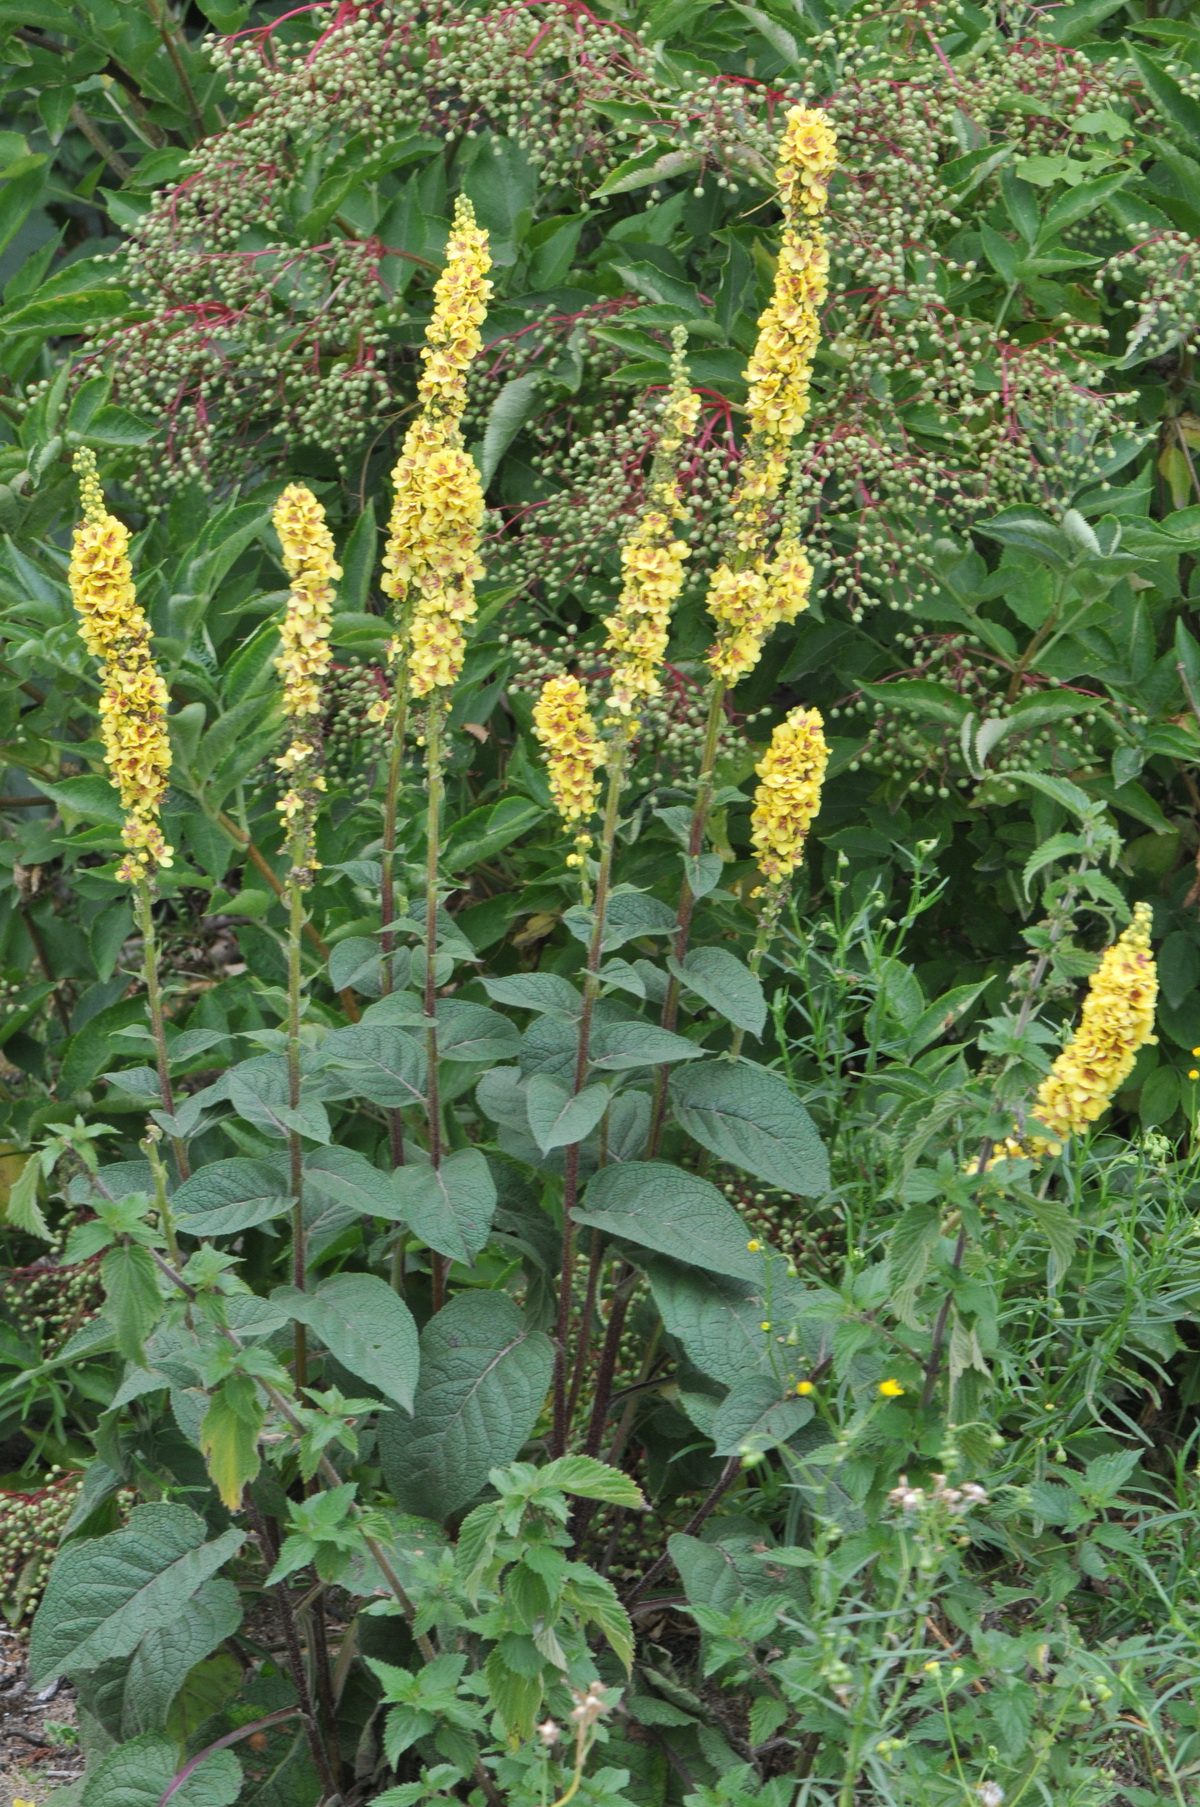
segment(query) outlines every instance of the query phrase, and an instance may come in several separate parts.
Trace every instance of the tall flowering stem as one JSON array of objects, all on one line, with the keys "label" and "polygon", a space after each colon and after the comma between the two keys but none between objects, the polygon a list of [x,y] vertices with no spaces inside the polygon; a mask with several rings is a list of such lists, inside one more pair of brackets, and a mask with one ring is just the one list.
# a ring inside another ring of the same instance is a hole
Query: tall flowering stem
[{"label": "tall flowering stem", "polygon": [[[143,941],[143,968],[156,1052],[156,1063],[163,1111],[175,1116],[158,963],[152,887],[158,869],[171,867],[173,851],[163,840],[160,808],[168,786],[171,759],[167,725],[167,689],[152,657],[149,623],[137,600],[129,554],[130,531],[106,509],[93,454],[85,447],[77,453],[73,465],[80,479],[83,518],[74,531],[68,577],[83,643],[101,665],[100,725],[105,759],[124,811],[122,839],[126,852],[116,875],[133,887],[135,915]],[[171,1143],[181,1179],[191,1172],[183,1139],[172,1134]]]},{"label": "tall flowering stem", "polygon": [[[283,685],[283,708],[291,738],[275,765],[288,786],[277,806],[283,823],[290,862],[284,888],[288,911],[288,1007],[286,1051],[290,1110],[298,1111],[301,1097],[300,1042],[303,979],[301,949],[306,917],[304,899],[316,868],[315,823],[326,782],[322,770],[322,683],[332,660],[330,641],[335,581],[342,575],[334,557],[334,544],[320,503],[304,485],[292,484],[283,491],[272,514],[290,587],[281,633],[282,650],[274,663]],[[303,1152],[300,1132],[293,1127],[288,1130],[290,1185],[293,1202],[293,1285],[304,1291],[307,1271],[303,1202]],[[307,1345],[304,1325],[295,1325],[294,1361],[296,1385],[303,1388],[307,1379]]]},{"label": "tall flowering stem", "polygon": [[[384,851],[385,889],[383,898],[385,934],[394,914],[391,872],[394,858],[396,802],[406,709],[414,702],[424,704],[427,793],[424,1008],[427,1021],[427,1127],[431,1162],[440,1167],[442,1146],[436,1014],[436,976],[440,826],[444,784],[444,740],[450,693],[462,670],[468,625],[476,614],[474,586],[483,569],[478,552],[485,504],[478,469],[465,447],[460,424],[467,400],[466,372],[483,346],[479,331],[492,290],[487,232],[477,226],[470,201],[460,196],[446,250],[446,264],[434,287],[432,316],[426,332],[417,396],[419,412],[408,429],[392,478],[393,496],[382,586],[395,605],[397,628],[392,653],[396,711]],[[446,1263],[435,1253],[431,1259],[434,1310],[444,1302]],[[390,967],[390,939],[385,936],[385,968]]]},{"label": "tall flowering stem", "polygon": [[[710,667],[709,714],[698,775],[688,851],[693,859],[702,851],[713,795],[715,769],[726,690],[753,669],[774,626],[792,622],[808,605],[813,570],[800,542],[794,511],[788,507],[780,535],[769,555],[771,524],[787,473],[790,447],[807,417],[813,363],[828,280],[828,255],[821,223],[827,207],[828,183],[836,164],[836,140],[820,110],[789,108],[775,174],[784,221],[772,298],[760,319],[755,348],[747,368],[749,431],[732,505],[734,536],[732,548],[710,579],[706,605],[718,629],[707,659]],[[687,951],[695,897],[685,872],[681,887],[673,952],[680,963]],[[667,1072],[658,1073],[648,1152],[656,1153],[665,1119]],[[663,1004],[662,1023],[671,1030],[676,1021],[681,984],[673,975]]]},{"label": "tall flowering stem", "polygon": [[[774,937],[789,882],[802,861],[808,834],[819,807],[829,755],[820,712],[798,707],[776,727],[766,753],[755,769],[758,777],[751,820],[751,837],[762,882],[755,893],[759,900],[759,926],[749,960],[750,971],[757,977],[770,942]],[[737,1059],[745,1034],[739,1029],[732,1040],[729,1058]]]}]

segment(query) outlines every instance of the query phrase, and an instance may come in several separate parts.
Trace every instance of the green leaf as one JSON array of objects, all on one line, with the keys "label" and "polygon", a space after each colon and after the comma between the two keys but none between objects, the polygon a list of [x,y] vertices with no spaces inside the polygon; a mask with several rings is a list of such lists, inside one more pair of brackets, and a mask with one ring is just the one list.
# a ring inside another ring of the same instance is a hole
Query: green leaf
[{"label": "green leaf", "polygon": [[970,701],[947,686],[930,679],[896,679],[889,682],[863,684],[863,693],[889,706],[909,710],[921,717],[959,727],[971,712]]},{"label": "green leaf", "polygon": [[535,972],[496,977],[483,977],[482,982],[490,997],[496,1002],[552,1016],[568,1022],[577,1021],[582,1009],[582,994],[568,980],[552,973]]},{"label": "green leaf", "polygon": [[521,796],[509,796],[494,804],[475,810],[450,825],[445,836],[442,854],[442,868],[450,874],[465,871],[494,856],[537,825],[548,813],[540,804]]},{"label": "green leaf", "polygon": [[1079,1233],[1079,1227],[1068,1204],[1063,1200],[1052,1197],[1040,1198],[1028,1194],[1026,1201],[1027,1206],[1046,1238],[1049,1248],[1047,1275],[1048,1284],[1054,1286],[1059,1282],[1070,1267]]},{"label": "green leaf", "polygon": [[761,1036],[767,1017],[767,1004],[760,982],[742,961],[729,950],[716,947],[692,949],[681,964],[671,957],[667,966],[687,987],[734,1026],[756,1037]]},{"label": "green leaf", "polygon": [[54,1236],[38,1202],[40,1163],[34,1155],[28,1155],[17,1179],[10,1188],[3,1219],[8,1227],[53,1242]]},{"label": "green leaf", "polygon": [[750,1281],[761,1280],[765,1271],[765,1255],[748,1250],[747,1228],[718,1188],[696,1175],[661,1161],[624,1163],[600,1170],[588,1184],[583,1207],[574,1212],[575,1221],[650,1250],[722,1275]]},{"label": "green leaf", "polygon": [[698,1059],[704,1052],[696,1043],[654,1024],[635,1019],[601,1025],[593,1030],[590,1042],[590,1067],[605,1071],[627,1071],[635,1068]]},{"label": "green leaf", "polygon": [[516,1027],[509,1019],[485,1006],[468,1001],[451,998],[438,1000],[437,1011],[439,1059],[466,1062],[501,1062],[514,1059],[519,1051],[520,1036]]},{"label": "green leaf", "polygon": [[0,333],[15,334],[36,333],[43,337],[71,336],[91,330],[129,311],[130,297],[126,291],[116,288],[99,287],[58,296],[32,300],[6,313],[0,313]]},{"label": "green leaf", "polygon": [[438,1169],[429,1164],[412,1162],[394,1171],[390,1179],[399,1214],[414,1234],[441,1255],[470,1267],[487,1242],[498,1196],[486,1158],[477,1148],[463,1148],[447,1154]]},{"label": "green leaf", "polygon": [[172,1209],[181,1232],[200,1238],[236,1234],[289,1213],[293,1203],[281,1173],[267,1160],[233,1157],[203,1167],[180,1186],[172,1197]]},{"label": "green leaf", "polygon": [[[672,934],[676,926],[675,912],[660,900],[645,892],[616,890],[610,897],[606,913],[601,953],[611,952],[638,936]],[[581,905],[576,905],[564,912],[562,919],[564,925],[574,937],[586,946],[590,943],[594,920],[593,912]]]},{"label": "green leaf", "polygon": [[696,1066],[679,1068],[671,1074],[670,1093],[675,1116],[681,1127],[712,1154],[786,1192],[818,1197],[831,1185],[827,1154],[811,1118],[783,1080],[767,1070],[747,1062],[708,1061]]},{"label": "green leaf", "polygon": [[34,165],[5,181],[0,191],[0,254],[6,249],[40,200],[49,170],[47,159],[43,156],[38,156]]},{"label": "green leaf", "polygon": [[440,1521],[472,1499],[486,1482],[489,1470],[515,1459],[541,1413],[551,1376],[554,1352],[548,1337],[533,1328],[513,1300],[503,1292],[481,1291],[458,1294],[428,1322],[421,1336],[421,1367],[412,1420],[395,1412],[380,1418],[379,1453],[386,1481],[401,1509]]},{"label": "green leaf", "polygon": [[135,1243],[120,1243],[108,1250],[101,1261],[101,1276],[106,1295],[105,1315],[113,1325],[117,1349],[127,1360],[142,1363],[145,1338],[163,1312],[164,1304],[158,1281],[158,1272],[149,1249]]},{"label": "green leaf", "polygon": [[192,1669],[238,1629],[242,1617],[240,1596],[235,1585],[223,1576],[206,1581],[167,1623],[145,1634],[130,1657],[91,1672],[86,1703],[113,1738],[126,1740],[165,1728],[172,1704]]},{"label": "green leaf", "polygon": [[124,815],[119,796],[107,778],[97,775],[88,774],[51,784],[35,777],[33,781],[41,791],[60,807],[86,820],[120,828],[123,824]]},{"label": "green leaf", "polygon": [[285,1139],[292,1128],[313,1141],[329,1143],[331,1131],[327,1114],[319,1099],[301,1094],[299,1106],[293,1110],[289,1102],[290,1094],[287,1064],[282,1055],[270,1054],[240,1062],[229,1070],[227,1080],[229,1102],[238,1116],[273,1137]]},{"label": "green leaf", "polygon": [[713,1425],[715,1452],[718,1456],[728,1456],[771,1447],[786,1442],[813,1417],[814,1407],[810,1398],[781,1397],[779,1380],[769,1375],[750,1375],[738,1381],[716,1412]]},{"label": "green leaf", "polygon": [[145,1635],[174,1621],[184,1603],[242,1547],[245,1533],[231,1528],[207,1544],[205,1522],[187,1507],[169,1502],[135,1506],[125,1527],[105,1537],[69,1544],[57,1555],[32,1630],[29,1658],[29,1686],[37,1691],[62,1674],[86,1673],[109,1661],[130,1655]]},{"label": "green leaf", "polygon": [[910,1325],[914,1323],[914,1304],[940,1236],[940,1212],[932,1203],[915,1203],[907,1208],[892,1230],[887,1253],[888,1280],[892,1305],[902,1322]]},{"label": "green leaf", "polygon": [[1040,772],[1030,771],[1012,771],[1005,774],[1006,779],[1027,783],[1034,789],[1047,796],[1081,819],[1086,819],[1094,812],[1094,806],[1087,793],[1071,781]]},{"label": "green leaf", "polygon": [[646,1503],[640,1487],[629,1476],[599,1460],[585,1455],[568,1455],[550,1462],[538,1471],[539,1482],[558,1488],[567,1493],[638,1511],[645,1509]]},{"label": "green leaf", "polygon": [[245,1373],[234,1373],[222,1382],[213,1393],[200,1427],[199,1444],[213,1482],[224,1505],[231,1511],[242,1509],[243,1488],[257,1476],[261,1465],[257,1442],[265,1420],[265,1410],[253,1379]]},{"label": "green leaf", "polygon": [[[177,1744],[159,1732],[150,1732],[110,1750],[87,1776],[78,1807],[158,1807],[182,1765]],[[231,1807],[241,1792],[244,1774],[233,1750],[224,1749],[210,1752],[170,1797],[170,1807]]]},{"label": "green leaf", "polygon": [[699,167],[700,157],[695,151],[669,150],[661,153],[643,153],[634,158],[628,159],[614,168],[594,192],[594,198],[628,192],[641,187],[653,185],[677,175],[688,173]]},{"label": "green leaf", "polygon": [[1141,49],[1132,43],[1128,45],[1128,52],[1147,90],[1163,113],[1182,130],[1186,142],[1193,146],[1200,141],[1200,103],[1189,94],[1148,55]]},{"label": "green leaf", "polygon": [[416,1040],[401,1028],[365,1022],[329,1034],[321,1045],[320,1058],[323,1069],[348,1075],[342,1093],[352,1097],[361,1097],[388,1109],[424,1103],[426,1080],[425,1052]]},{"label": "green leaf", "polygon": [[[407,1410],[412,1411],[420,1358],[416,1326],[409,1310],[383,1278],[368,1273],[342,1273],[322,1281],[314,1293],[303,1293],[291,1287],[275,1288],[271,1300],[285,1307],[293,1319],[310,1327],[342,1365]],[[473,1155],[486,1168],[486,1163],[476,1150],[460,1151]]]},{"label": "green leaf", "polygon": [[574,1094],[565,1082],[548,1073],[542,1072],[532,1075],[526,1088],[526,1105],[530,1130],[542,1153],[583,1141],[599,1123],[608,1107],[611,1095],[606,1085],[593,1084]]},{"label": "green leaf", "polygon": [[489,485],[504,453],[535,410],[541,381],[540,372],[532,371],[510,379],[502,386],[489,411],[478,461],[484,490]]}]

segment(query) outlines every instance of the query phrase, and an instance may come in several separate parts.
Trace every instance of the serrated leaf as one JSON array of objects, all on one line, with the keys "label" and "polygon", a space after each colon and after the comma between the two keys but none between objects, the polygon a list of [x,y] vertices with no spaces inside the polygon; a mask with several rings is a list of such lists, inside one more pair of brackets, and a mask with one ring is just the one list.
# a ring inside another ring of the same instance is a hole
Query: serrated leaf
[{"label": "serrated leaf", "polygon": [[598,1459],[584,1455],[568,1455],[552,1461],[539,1470],[539,1480],[571,1494],[634,1510],[644,1510],[646,1502],[640,1488],[632,1478]]},{"label": "serrated leaf", "polygon": [[477,1148],[464,1148],[447,1154],[437,1169],[429,1164],[410,1163],[392,1174],[392,1186],[399,1214],[413,1232],[440,1254],[469,1267],[486,1244],[496,1206],[496,1190],[486,1158]]},{"label": "serrated leaf", "polygon": [[302,1293],[292,1287],[276,1288],[271,1301],[285,1308],[293,1319],[309,1326],[344,1367],[411,1412],[420,1362],[417,1328],[408,1307],[381,1277],[365,1273],[341,1273],[322,1281],[313,1293]]},{"label": "serrated leaf", "polygon": [[[176,1742],[155,1731],[124,1743],[107,1753],[85,1780],[79,1807],[158,1807],[181,1769],[181,1759]],[[232,1750],[224,1749],[210,1752],[170,1795],[170,1807],[230,1807],[240,1794],[243,1783],[242,1767]]]},{"label": "serrated leaf", "polygon": [[101,1261],[101,1277],[105,1292],[105,1315],[112,1323],[117,1349],[127,1360],[140,1363],[143,1359],[144,1341],[165,1308],[155,1263],[149,1250],[137,1243],[121,1243],[108,1249]]},{"label": "serrated leaf", "polygon": [[828,1159],[823,1143],[806,1110],[781,1078],[747,1061],[709,1061],[676,1069],[670,1077],[670,1094],[675,1116],[681,1127],[717,1157],[789,1193],[817,1197],[831,1185]]},{"label": "serrated leaf", "polygon": [[16,1181],[11,1185],[2,1218],[8,1227],[52,1242],[54,1237],[38,1201],[40,1163],[33,1155],[29,1155]]},{"label": "serrated leaf", "polygon": [[244,1532],[232,1528],[208,1543],[204,1521],[187,1507],[172,1502],[135,1506],[125,1527],[104,1537],[67,1545],[56,1557],[32,1630],[29,1658],[29,1686],[38,1690],[63,1673],[84,1673],[116,1658],[129,1656],[144,1636],[171,1622],[182,1606],[244,1544]]},{"label": "serrated leaf", "polygon": [[199,1429],[199,1445],[212,1480],[224,1505],[231,1510],[240,1510],[245,1485],[255,1479],[261,1466],[257,1442],[265,1419],[265,1409],[250,1375],[235,1373],[222,1382],[212,1394]]},{"label": "serrated leaf", "polygon": [[914,1324],[914,1304],[940,1235],[940,1212],[934,1204],[921,1202],[910,1205],[895,1224],[889,1240],[887,1256],[888,1280],[892,1305],[902,1322],[910,1325]]},{"label": "serrated leaf", "polygon": [[165,1728],[170,1708],[192,1669],[238,1629],[242,1617],[240,1596],[234,1583],[223,1577],[215,1577],[203,1584],[167,1623],[146,1634],[130,1657],[92,1672],[86,1704],[113,1738],[127,1740]]},{"label": "serrated leaf", "polygon": [[553,1351],[548,1337],[534,1328],[507,1293],[480,1291],[459,1294],[428,1322],[420,1338],[421,1366],[412,1419],[394,1412],[380,1418],[379,1451],[385,1479],[399,1507],[441,1521],[472,1499],[485,1483],[490,1469],[515,1459],[544,1406],[552,1371]]}]

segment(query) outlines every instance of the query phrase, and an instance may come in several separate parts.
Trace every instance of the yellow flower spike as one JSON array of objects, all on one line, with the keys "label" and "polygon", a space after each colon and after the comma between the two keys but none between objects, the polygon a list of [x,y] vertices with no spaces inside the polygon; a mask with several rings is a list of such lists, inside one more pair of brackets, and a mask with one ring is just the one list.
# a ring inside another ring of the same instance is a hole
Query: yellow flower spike
[{"label": "yellow flower spike", "polygon": [[715,678],[728,687],[755,667],[768,634],[781,622],[791,622],[807,604],[813,571],[801,548],[794,521],[786,523],[772,562],[765,557],[773,507],[783,487],[789,446],[803,426],[808,412],[813,362],[820,334],[820,311],[828,293],[828,253],[819,222],[826,208],[828,181],[836,162],[836,142],[823,113],[795,106],[788,111],[775,174],[784,220],[771,301],[760,318],[755,347],[746,370],[749,431],[732,508],[735,529],[732,555],[714,574],[706,604],[719,629],[708,659]]},{"label": "yellow flower spike", "polygon": [[550,679],[544,686],[533,709],[534,733],[546,752],[550,792],[561,819],[569,826],[580,825],[571,862],[577,865],[591,838],[583,824],[597,812],[600,786],[596,774],[604,761],[604,749],[587,708],[586,694],[579,679],[569,674]]},{"label": "yellow flower spike", "polygon": [[392,478],[394,493],[381,588],[401,609],[401,629],[392,659],[414,699],[451,687],[459,675],[465,653],[465,626],[475,616],[474,580],[484,572],[477,551],[485,504],[478,469],[465,449],[459,423],[466,404],[466,371],[483,346],[479,331],[492,289],[486,231],[477,227],[470,202],[460,196],[446,250],[446,265],[434,288],[434,308],[422,353],[424,368],[417,388],[421,411],[409,427]]},{"label": "yellow flower spike", "polygon": [[683,356],[684,336],[677,328],[672,359],[672,380],[663,404],[662,427],[654,466],[647,487],[648,504],[622,545],[620,554],[623,582],[615,613],[606,619],[607,650],[612,662],[610,705],[616,719],[632,717],[661,687],[661,672],[668,644],[671,613],[683,585],[685,563],[691,548],[674,534],[673,521],[681,509],[676,467],[680,451],[695,431],[701,400],[691,387]]},{"label": "yellow flower spike", "polygon": [[281,628],[282,650],[274,664],[283,681],[283,707],[292,729],[292,741],[276,762],[276,769],[290,780],[289,788],[276,806],[293,849],[294,871],[305,884],[316,864],[313,852],[313,831],[319,796],[327,787],[321,771],[321,742],[319,725],[322,681],[332,662],[330,639],[336,580],[343,574],[334,557],[334,544],[321,504],[306,486],[292,483],[281,493],[271,517],[281,543],[284,567],[290,582],[289,600]]},{"label": "yellow flower spike", "polygon": [[[1150,945],[1151,908],[1144,902],[1134,906],[1134,922],[1105,953],[1090,983],[1077,1030],[1042,1082],[1034,1101],[1033,1114],[1057,1143],[1083,1131],[1103,1113],[1132,1070],[1141,1047],[1154,1040],[1153,1029],[1158,986],[1156,968]],[[1034,1153],[1050,1152],[1051,1142],[1036,1133],[1029,1141]]]},{"label": "yellow flower spike", "polygon": [[829,751],[823,732],[823,721],[818,711],[798,707],[775,728],[769,748],[755,769],[759,778],[751,820],[751,837],[760,871],[766,883],[781,885],[799,866],[808,832],[818,810]]},{"label": "yellow flower spike", "polygon": [[883,1398],[890,1399],[897,1398],[904,1395],[906,1389],[896,1380],[890,1377],[880,1382],[878,1388],[878,1392]]},{"label": "yellow flower spike", "polygon": [[100,723],[105,759],[126,815],[121,834],[127,852],[117,874],[124,882],[135,883],[172,864],[172,850],[163,839],[158,811],[168,786],[171,757],[166,723],[168,699],[166,687],[151,657],[149,624],[137,601],[128,552],[130,531],[106,510],[93,454],[85,447],[77,453],[73,465],[80,479],[83,520],[74,531],[68,579],[84,645],[101,663]]}]

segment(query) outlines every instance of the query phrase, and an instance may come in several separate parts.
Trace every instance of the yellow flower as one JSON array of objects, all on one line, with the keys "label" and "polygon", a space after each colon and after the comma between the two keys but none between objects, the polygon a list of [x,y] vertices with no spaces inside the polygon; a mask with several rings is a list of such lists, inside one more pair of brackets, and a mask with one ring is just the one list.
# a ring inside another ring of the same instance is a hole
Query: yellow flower
[{"label": "yellow flower", "polygon": [[878,1391],[881,1396],[888,1399],[900,1397],[906,1392],[904,1388],[895,1378],[887,1378],[879,1384]]},{"label": "yellow flower", "polygon": [[[1101,1115],[1132,1070],[1140,1047],[1152,1041],[1158,976],[1150,946],[1151,908],[1144,902],[1134,906],[1134,922],[1105,953],[1090,983],[1077,1030],[1042,1082],[1034,1101],[1033,1114],[1058,1142],[1084,1130]],[[1036,1135],[1030,1139],[1034,1152],[1050,1152],[1046,1139]]]},{"label": "yellow flower", "polygon": [[734,547],[731,558],[716,569],[706,602],[719,630],[708,660],[713,673],[725,686],[735,683],[755,666],[768,635],[779,622],[792,620],[807,605],[813,570],[801,548],[794,521],[786,525],[771,563],[766,555],[773,508],[783,487],[789,445],[803,426],[808,411],[813,361],[820,334],[820,314],[828,289],[828,253],[818,221],[826,206],[828,180],[836,161],[836,142],[822,113],[794,106],[787,114],[776,176],[785,217],[771,301],[760,318],[756,343],[747,368],[749,432],[733,501]]},{"label": "yellow flower", "polygon": [[813,1382],[805,1380],[797,1383],[795,1389],[796,1394],[802,1397],[806,1397],[812,1394],[815,1390],[815,1386]]},{"label": "yellow flower", "polygon": [[106,762],[126,813],[121,836],[127,852],[117,876],[133,883],[172,863],[172,850],[163,839],[158,813],[167,788],[171,760],[166,721],[169,696],[151,655],[149,624],[137,601],[128,554],[129,530],[106,510],[91,451],[78,451],[73,465],[80,477],[84,518],[74,531],[68,578],[82,638],[89,652],[101,661],[100,724]]},{"label": "yellow flower", "polygon": [[751,820],[751,835],[760,872],[769,884],[780,884],[794,872],[802,858],[805,839],[818,810],[829,750],[823,734],[823,721],[818,711],[797,707],[775,728],[769,748],[755,769],[759,778]]},{"label": "yellow flower", "polygon": [[446,251],[446,266],[434,289],[434,311],[423,348],[424,370],[417,389],[422,411],[409,427],[392,478],[394,493],[381,588],[398,604],[401,614],[395,661],[412,696],[419,698],[452,685],[460,673],[465,652],[465,626],[475,615],[474,581],[484,571],[477,552],[485,505],[478,469],[465,449],[459,423],[466,400],[466,370],[481,348],[480,331],[491,289],[486,232],[476,226],[470,202],[460,197]]},{"label": "yellow flower", "polygon": [[747,1242],[747,1250],[750,1252],[760,1252],[762,1247],[761,1242],[756,1239],[752,1239]]},{"label": "yellow flower", "polygon": [[276,769],[292,781],[276,806],[292,846],[294,875],[305,883],[316,864],[313,851],[313,833],[319,797],[327,786],[320,770],[322,749],[319,723],[322,681],[333,659],[329,641],[335,592],[333,582],[343,574],[334,557],[334,543],[321,505],[306,486],[293,483],[281,493],[273,513],[273,523],[281,543],[285,569],[290,581],[290,596],[281,629],[282,652],[274,662],[284,684],[283,708],[292,728],[292,741],[276,761]]},{"label": "yellow flower", "polygon": [[681,511],[676,462],[684,444],[694,433],[701,401],[692,389],[683,357],[683,334],[677,334],[672,362],[672,381],[664,400],[661,431],[655,461],[647,487],[648,504],[621,547],[622,588],[615,613],[605,620],[608,653],[612,663],[610,705],[617,718],[631,716],[661,688],[661,671],[669,638],[670,614],[684,582],[684,563],[691,549],[674,535],[673,520]]},{"label": "yellow flower", "polygon": [[[600,791],[596,773],[604,760],[604,749],[586,705],[586,693],[577,677],[565,675],[550,679],[544,686],[533,709],[534,732],[546,752],[550,789],[558,813],[567,825],[585,823],[596,811]],[[591,838],[583,827],[576,837],[576,852],[567,862],[577,865]]]}]

